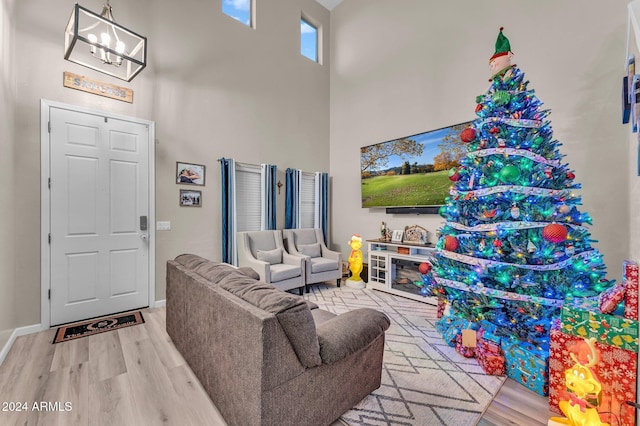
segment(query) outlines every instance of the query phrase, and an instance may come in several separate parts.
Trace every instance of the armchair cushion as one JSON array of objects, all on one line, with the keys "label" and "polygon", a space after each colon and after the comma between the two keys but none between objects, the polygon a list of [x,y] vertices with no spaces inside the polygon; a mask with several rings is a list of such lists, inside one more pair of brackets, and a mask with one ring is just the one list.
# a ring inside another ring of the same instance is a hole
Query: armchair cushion
[{"label": "armchair cushion", "polygon": [[319,324],[316,329],[320,347],[320,355],[323,362],[328,364],[336,362],[366,347],[389,328],[390,320],[385,314],[370,308],[362,308],[344,313]]},{"label": "armchair cushion", "polygon": [[337,261],[325,258],[320,257],[316,258],[311,258],[311,269],[312,273],[316,273],[330,271],[337,270],[340,266]]},{"label": "armchair cushion", "polygon": [[276,248],[271,250],[257,250],[257,259],[268,263],[272,265],[282,263],[282,256],[283,252],[281,248]]},{"label": "armchair cushion", "polygon": [[316,258],[321,256],[321,248],[319,243],[316,243],[312,244],[308,244],[298,245],[297,248],[299,253],[304,255],[309,256],[312,258]]},{"label": "armchair cushion", "polygon": [[271,264],[270,269],[271,283],[282,281],[287,279],[294,278],[301,275],[301,269],[300,265],[281,264]]}]

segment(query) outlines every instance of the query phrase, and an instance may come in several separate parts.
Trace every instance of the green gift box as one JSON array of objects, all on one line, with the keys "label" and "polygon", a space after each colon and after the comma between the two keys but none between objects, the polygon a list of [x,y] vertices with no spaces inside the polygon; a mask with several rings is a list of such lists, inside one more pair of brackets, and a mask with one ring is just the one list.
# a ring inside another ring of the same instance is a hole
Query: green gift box
[{"label": "green gift box", "polygon": [[578,309],[571,307],[563,306],[561,316],[561,331],[567,334],[587,338],[594,337],[598,343],[621,348],[629,351],[638,352],[638,321],[616,316],[604,314],[597,312]]}]

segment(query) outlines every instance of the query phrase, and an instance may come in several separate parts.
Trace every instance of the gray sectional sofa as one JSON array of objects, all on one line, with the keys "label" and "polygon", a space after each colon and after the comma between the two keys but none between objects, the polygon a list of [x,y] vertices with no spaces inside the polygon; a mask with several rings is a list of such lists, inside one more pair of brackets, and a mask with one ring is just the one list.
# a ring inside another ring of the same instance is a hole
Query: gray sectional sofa
[{"label": "gray sectional sofa", "polygon": [[186,253],[167,263],[166,323],[169,335],[229,425],[315,426],[328,425],[380,386],[385,333],[391,323],[386,315],[373,309],[364,308],[337,315],[320,309],[312,303],[257,280],[257,274],[252,270],[214,262]]}]

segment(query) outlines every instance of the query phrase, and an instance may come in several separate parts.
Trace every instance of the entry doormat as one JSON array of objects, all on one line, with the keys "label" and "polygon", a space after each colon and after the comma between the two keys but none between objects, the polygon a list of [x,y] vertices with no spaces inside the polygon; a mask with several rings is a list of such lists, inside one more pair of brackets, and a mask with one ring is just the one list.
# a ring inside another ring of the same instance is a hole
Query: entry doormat
[{"label": "entry doormat", "polygon": [[137,311],[89,320],[80,323],[70,324],[59,327],[52,343],[54,344],[96,334],[130,326],[141,324],[145,322],[141,312]]}]

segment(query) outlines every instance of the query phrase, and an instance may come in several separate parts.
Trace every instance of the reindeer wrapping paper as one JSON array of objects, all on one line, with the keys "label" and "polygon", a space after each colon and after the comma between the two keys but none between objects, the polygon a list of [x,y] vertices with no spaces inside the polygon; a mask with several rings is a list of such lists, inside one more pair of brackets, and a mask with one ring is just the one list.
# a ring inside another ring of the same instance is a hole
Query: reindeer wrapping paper
[{"label": "reindeer wrapping paper", "polygon": [[[613,346],[600,343],[594,343],[600,354],[600,361],[591,368],[602,387],[602,400],[597,410],[601,415],[601,419],[617,426],[616,418],[621,415],[621,426],[633,426],[635,422],[635,408],[624,404],[624,401],[636,401],[636,372],[637,364],[635,352]],[[558,402],[571,399],[566,387],[565,378],[565,371],[575,364],[570,355],[570,349],[583,341],[583,337],[563,333],[560,327],[560,322],[555,322],[552,327],[550,334],[549,383],[549,406],[551,411],[561,413]],[[608,413],[612,413],[617,417],[611,417]]]}]

